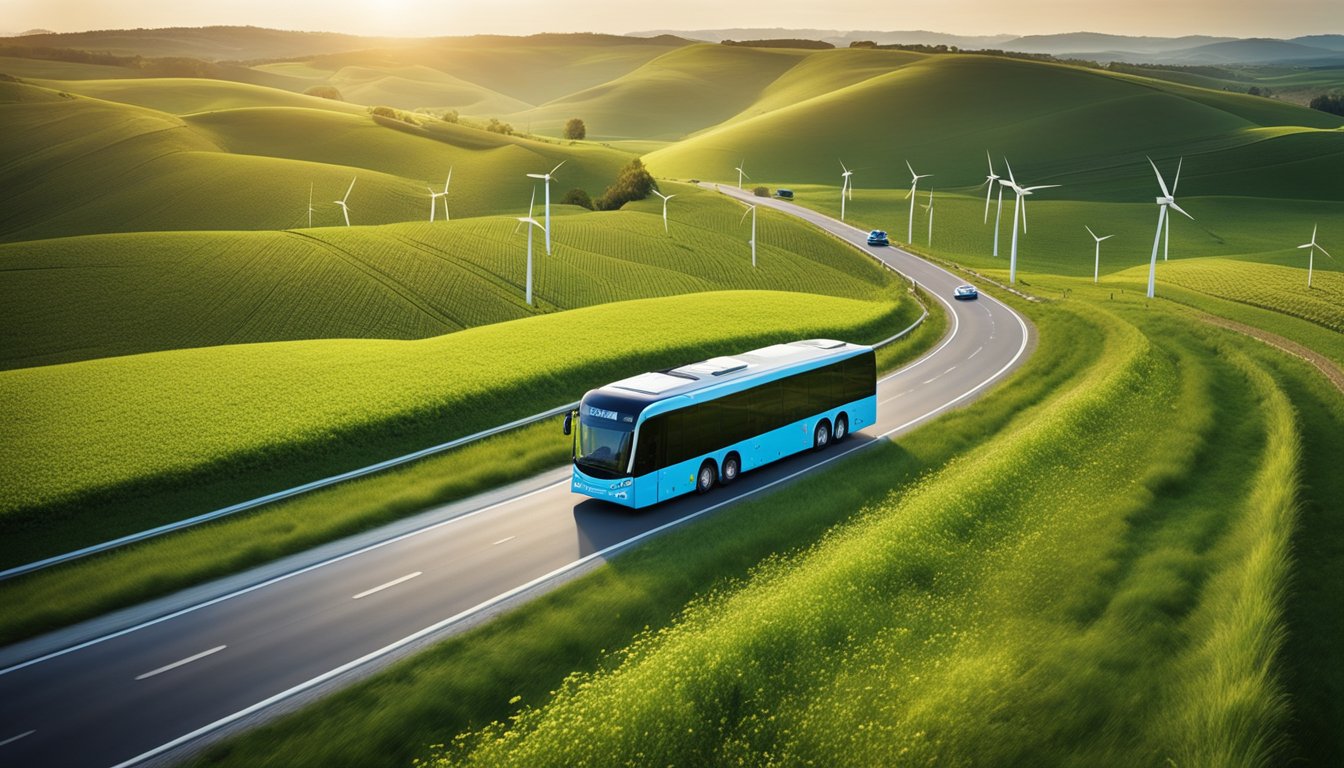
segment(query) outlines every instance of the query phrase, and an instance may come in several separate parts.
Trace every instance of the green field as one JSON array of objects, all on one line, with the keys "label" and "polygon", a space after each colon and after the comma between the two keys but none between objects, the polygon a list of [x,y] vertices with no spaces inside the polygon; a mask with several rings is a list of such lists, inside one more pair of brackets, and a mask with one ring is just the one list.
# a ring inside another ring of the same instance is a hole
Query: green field
[{"label": "green field", "polygon": [[621,300],[725,289],[776,289],[875,299],[892,278],[864,256],[789,217],[766,213],[760,217],[758,267],[752,270],[739,205],[710,192],[668,183],[668,192],[678,194],[670,210],[671,234],[665,234],[659,208],[649,201],[629,204],[623,211],[591,213],[565,206],[555,210],[555,253],[546,257],[537,232],[534,281],[535,307],[524,303],[526,236],[511,218],[483,217],[382,226],[301,229],[285,232],[176,232],[74,237],[0,246],[0,267],[8,277],[0,287],[0,366],[11,368],[179,348],[315,338],[421,338],[536,314]]}]

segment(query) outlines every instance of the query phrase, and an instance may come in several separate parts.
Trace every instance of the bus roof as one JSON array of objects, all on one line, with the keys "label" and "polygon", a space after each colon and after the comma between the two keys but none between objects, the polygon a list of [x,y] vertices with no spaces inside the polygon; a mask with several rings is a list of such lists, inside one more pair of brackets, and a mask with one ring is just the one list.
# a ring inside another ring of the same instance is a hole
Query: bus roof
[{"label": "bus roof", "polygon": [[800,367],[805,363],[845,358],[870,347],[825,339],[811,339],[778,344],[726,357],[717,357],[664,371],[642,373],[593,390],[584,397],[585,403],[596,394],[597,399],[614,405],[618,402],[629,410],[638,412],[651,403],[674,397],[693,394],[724,384]]}]

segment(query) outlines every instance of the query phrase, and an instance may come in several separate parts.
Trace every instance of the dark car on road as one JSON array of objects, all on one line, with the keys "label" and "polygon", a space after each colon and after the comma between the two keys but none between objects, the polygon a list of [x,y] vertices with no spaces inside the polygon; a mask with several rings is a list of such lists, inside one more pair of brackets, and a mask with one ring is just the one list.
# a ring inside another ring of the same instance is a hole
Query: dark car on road
[{"label": "dark car on road", "polygon": [[888,235],[885,231],[877,230],[873,230],[868,234],[867,241],[867,245],[880,246],[885,246],[889,245]]}]

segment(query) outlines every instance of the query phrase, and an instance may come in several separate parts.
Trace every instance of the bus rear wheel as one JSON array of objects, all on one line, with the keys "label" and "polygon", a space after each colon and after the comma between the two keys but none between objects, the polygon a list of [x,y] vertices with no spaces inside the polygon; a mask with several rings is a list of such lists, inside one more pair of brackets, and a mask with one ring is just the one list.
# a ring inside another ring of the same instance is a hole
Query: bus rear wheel
[{"label": "bus rear wheel", "polygon": [[717,479],[717,469],[713,460],[706,460],[702,465],[697,475],[696,489],[697,493],[702,494],[706,493],[712,489]]},{"label": "bus rear wheel", "polygon": [[839,443],[847,437],[849,432],[847,414],[841,413],[836,417],[833,429],[833,437],[832,442]]},{"label": "bus rear wheel", "polygon": [[729,454],[723,461],[720,483],[725,486],[730,484],[737,478],[740,473],[740,460],[737,454]]},{"label": "bus rear wheel", "polygon": [[831,429],[830,424],[825,418],[818,422],[814,432],[814,450],[821,450],[827,447],[831,441]]}]

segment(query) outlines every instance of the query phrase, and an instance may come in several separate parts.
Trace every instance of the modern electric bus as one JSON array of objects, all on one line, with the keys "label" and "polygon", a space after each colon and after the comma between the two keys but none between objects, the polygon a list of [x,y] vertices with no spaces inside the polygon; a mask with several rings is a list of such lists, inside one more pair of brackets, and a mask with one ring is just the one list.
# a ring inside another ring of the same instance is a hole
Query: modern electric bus
[{"label": "modern electric bus", "polygon": [[876,368],[873,348],[830,340],[805,340],[771,346],[728,357],[720,357],[664,371],[644,373],[589,391],[564,421],[564,434],[574,434],[572,491],[636,509],[693,491],[705,493],[718,484],[728,485],[744,472],[808,449],[821,449],[876,421]]}]

